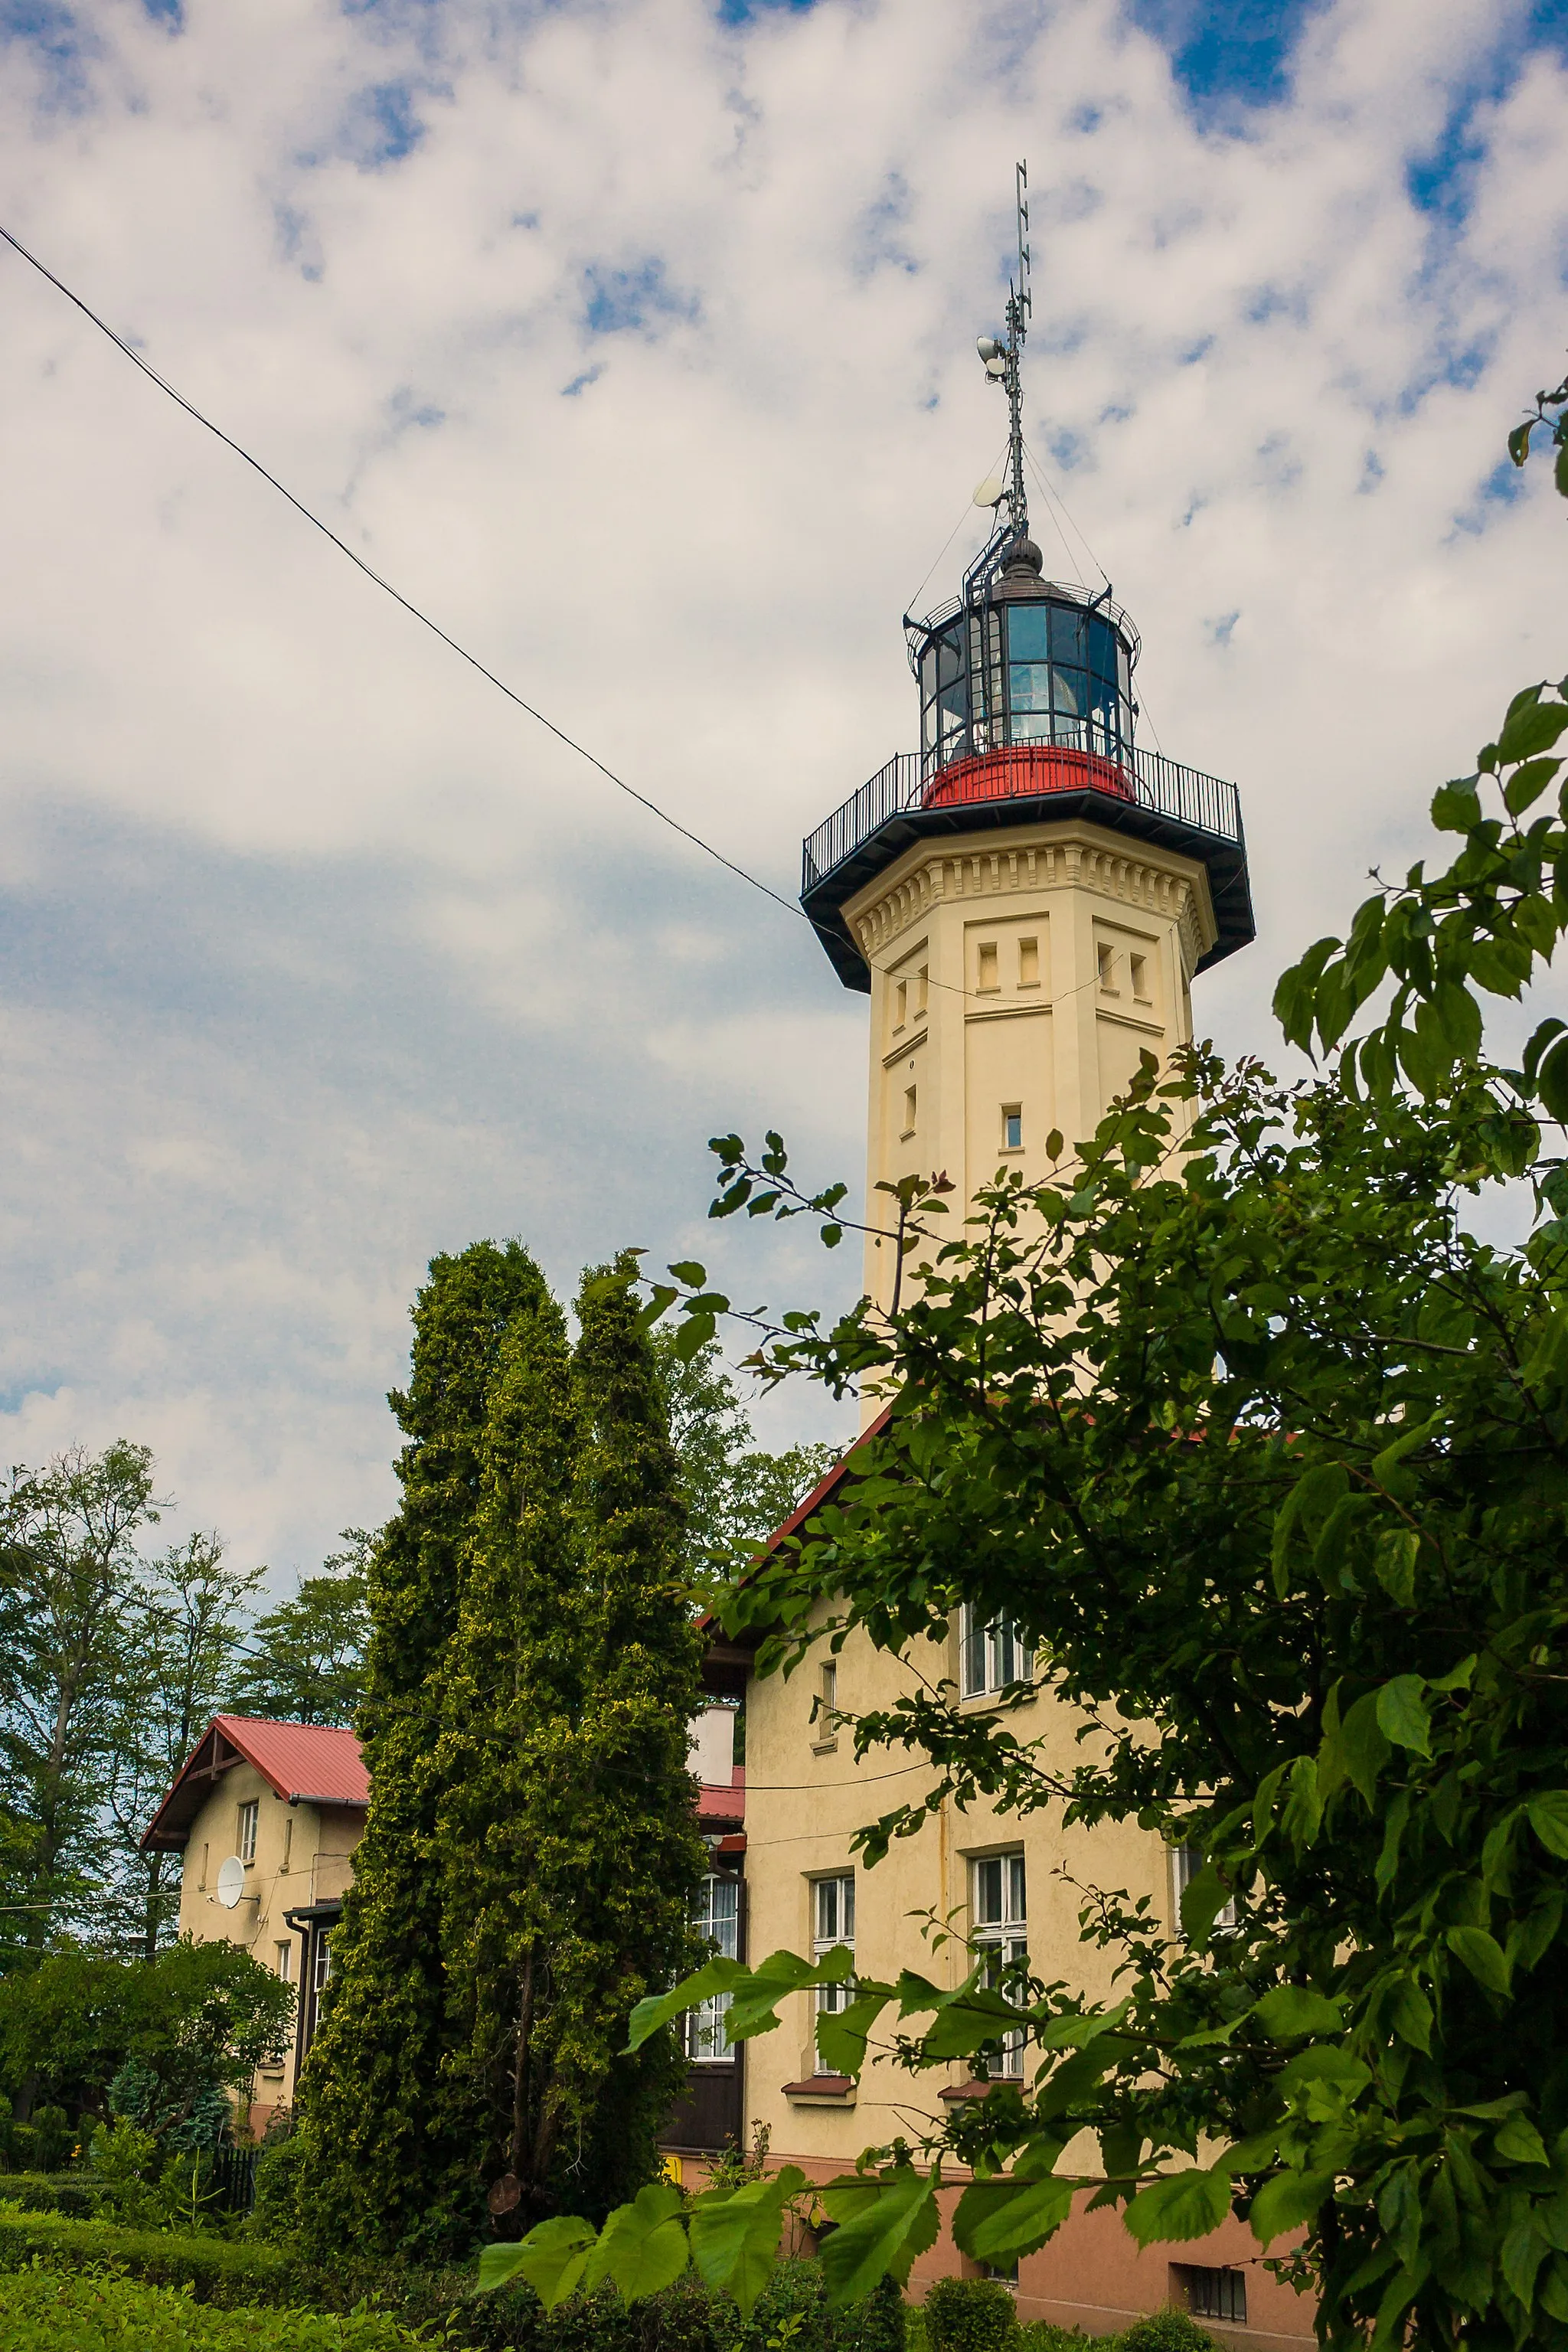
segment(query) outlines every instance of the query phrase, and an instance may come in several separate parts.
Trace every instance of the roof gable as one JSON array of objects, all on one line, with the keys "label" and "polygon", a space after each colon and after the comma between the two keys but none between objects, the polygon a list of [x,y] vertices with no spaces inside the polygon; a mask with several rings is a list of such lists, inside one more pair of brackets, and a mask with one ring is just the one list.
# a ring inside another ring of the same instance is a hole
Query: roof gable
[{"label": "roof gable", "polygon": [[369,1779],[357,1737],[351,1730],[220,1715],[216,1717],[184,1767],[142,1839],[143,1851],[184,1849],[195,1819],[222,1776],[237,1763],[249,1763],[283,1801],[365,1809],[369,1801]]}]

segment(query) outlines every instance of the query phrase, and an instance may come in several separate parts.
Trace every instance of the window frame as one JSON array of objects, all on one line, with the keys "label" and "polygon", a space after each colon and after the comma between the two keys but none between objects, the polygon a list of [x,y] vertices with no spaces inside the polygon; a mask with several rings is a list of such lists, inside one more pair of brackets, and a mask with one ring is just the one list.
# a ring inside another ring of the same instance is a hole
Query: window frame
[{"label": "window frame", "polygon": [[[854,1956],[856,1946],[856,1874],[853,1869],[839,1869],[815,1874],[808,1880],[813,1961],[819,1962],[842,1945]],[[848,2006],[855,1994],[855,1979],[851,1976],[838,1983],[816,1988],[813,2014],[813,2061],[817,2074],[836,2071],[826,2066],[816,2045],[816,2021],[825,2014],[837,2014]],[[837,1890],[837,1932],[823,1926],[823,1902],[828,1888]]]},{"label": "window frame", "polygon": [[237,1819],[237,1853],[243,1865],[248,1867],[255,1863],[258,1838],[259,1800],[255,1799],[238,1802]]},{"label": "window frame", "polygon": [[[982,1622],[973,1603],[963,1603],[959,1615],[960,1699],[993,1697],[1018,1684],[1033,1684],[1035,1658],[1034,1646],[1022,1636],[1012,1620],[1000,1615]],[[1015,1670],[1005,1675],[1000,1669],[1008,1663]]]},{"label": "window frame", "polygon": [[[994,1988],[1005,1969],[1020,1961],[1027,1966],[1027,1897],[1026,1851],[1021,1845],[968,1858],[970,1930],[968,1946],[977,1959],[988,1955],[984,1984]],[[979,2052],[993,2080],[1022,2081],[1026,2036],[1021,2031],[1005,2034]],[[989,1908],[988,1874],[994,1872],[997,1895],[996,1917],[982,1919],[982,1889]]]},{"label": "window frame", "polygon": [[[736,1873],[714,1868],[700,1883],[699,1898],[707,1898],[701,1913],[694,1904],[693,1925],[703,1934],[713,1953],[733,1958],[740,1956],[741,1880]],[[689,2065],[734,2065],[737,2054],[725,2040],[721,2021],[731,2002],[730,1994],[716,1994],[683,2015],[682,2050]],[[713,1898],[721,1887],[729,1896],[728,1917],[719,1917]]]}]

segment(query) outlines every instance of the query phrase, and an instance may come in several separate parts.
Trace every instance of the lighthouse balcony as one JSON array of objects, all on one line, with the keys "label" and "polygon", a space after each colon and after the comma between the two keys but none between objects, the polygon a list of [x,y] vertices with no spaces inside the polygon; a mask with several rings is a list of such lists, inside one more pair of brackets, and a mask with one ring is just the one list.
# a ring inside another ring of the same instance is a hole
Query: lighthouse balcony
[{"label": "lighthouse balcony", "polygon": [[1205,964],[1217,961],[1251,940],[1254,930],[1239,797],[1236,785],[1144,750],[1108,741],[1103,750],[1088,748],[1079,740],[1016,742],[997,750],[963,754],[938,766],[913,754],[898,754],[809,835],[804,844],[802,900],[846,986],[868,990],[870,977],[842,911],[848,900],[919,839],[1079,818],[1193,857],[1206,867],[1219,936]]}]

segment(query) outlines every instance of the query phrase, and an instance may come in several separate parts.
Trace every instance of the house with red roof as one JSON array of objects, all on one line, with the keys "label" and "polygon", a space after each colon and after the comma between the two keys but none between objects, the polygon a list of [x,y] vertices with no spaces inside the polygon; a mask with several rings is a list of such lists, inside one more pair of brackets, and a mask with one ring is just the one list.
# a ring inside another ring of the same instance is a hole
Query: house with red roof
[{"label": "house with red roof", "polygon": [[[330,1936],[341,1916],[369,1804],[369,1780],[358,1738],[351,1730],[218,1715],[199,1741],[142,1838],[142,1849],[184,1854],[178,1932],[198,1941],[225,1940],[244,1949],[297,1990],[295,2046],[277,2066],[259,2069],[251,2091],[250,2123],[259,2132],[277,2110],[292,2103],[299,2071],[313,2037],[331,1966]],[[704,1710],[692,1726],[690,1762],[699,1782],[698,1814],[711,1862],[700,1895],[700,1916],[721,1950],[740,1949],[742,1864],[744,1849],[744,1767],[734,1760],[735,1708],[721,1702]],[[690,2090],[666,2136],[671,2146],[710,2153],[741,2136],[742,2057],[726,2048],[716,2011],[688,2026]]]},{"label": "house with red roof", "polygon": [[297,1989],[295,2046],[277,2066],[259,2069],[252,2092],[251,2122],[260,2130],[275,2110],[291,2103],[299,2068],[311,2039],[331,1967],[330,1933],[340,1916],[369,1805],[369,1781],[358,1739],[350,1730],[220,1715],[210,1724],[142,1836],[144,1851],[177,1851],[184,1854],[178,1932],[200,1942],[224,1940],[237,1945]]}]

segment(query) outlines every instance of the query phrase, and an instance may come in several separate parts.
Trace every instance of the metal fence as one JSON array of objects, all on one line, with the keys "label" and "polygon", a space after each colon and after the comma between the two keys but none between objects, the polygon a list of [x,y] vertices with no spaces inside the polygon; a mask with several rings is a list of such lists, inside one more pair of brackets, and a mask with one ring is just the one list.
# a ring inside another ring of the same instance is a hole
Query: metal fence
[{"label": "metal fence", "polygon": [[255,2203],[257,2168],[260,2152],[258,2147],[224,2144],[215,2149],[212,2159],[211,2185],[223,2210],[242,2215],[251,2211]]},{"label": "metal fence", "polygon": [[[898,754],[809,835],[803,845],[803,895],[830,876],[895,815],[929,807],[971,807],[988,796],[977,790],[959,803],[947,803],[941,791],[945,770],[922,782],[918,754]],[[1115,764],[1118,784],[1115,795],[1224,842],[1240,845],[1243,835],[1238,791],[1236,785],[1139,748],[1121,753]],[[1010,755],[996,753],[999,763]]]}]

